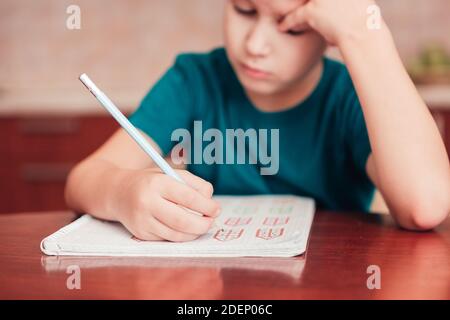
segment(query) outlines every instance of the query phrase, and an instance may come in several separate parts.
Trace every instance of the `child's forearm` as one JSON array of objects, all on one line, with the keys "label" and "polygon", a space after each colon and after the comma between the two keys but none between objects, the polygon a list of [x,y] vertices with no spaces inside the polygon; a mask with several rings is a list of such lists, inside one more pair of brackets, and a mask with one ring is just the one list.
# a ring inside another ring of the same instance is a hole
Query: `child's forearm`
[{"label": "child's forearm", "polygon": [[444,145],[436,125],[428,109],[415,88],[400,60],[389,30],[384,24],[382,29],[370,31],[368,37],[344,39],[339,46],[356,88],[363,110],[372,148],[376,177],[376,183],[397,221],[404,227],[426,229],[434,226],[447,217],[450,209],[450,168]]},{"label": "child's forearm", "polygon": [[115,213],[113,201],[115,191],[119,190],[123,175],[126,170],[123,170],[111,163],[100,159],[88,159],[77,165],[70,173],[66,183],[65,196],[67,205],[72,209],[77,211],[91,214],[99,218],[107,220],[117,220]]}]

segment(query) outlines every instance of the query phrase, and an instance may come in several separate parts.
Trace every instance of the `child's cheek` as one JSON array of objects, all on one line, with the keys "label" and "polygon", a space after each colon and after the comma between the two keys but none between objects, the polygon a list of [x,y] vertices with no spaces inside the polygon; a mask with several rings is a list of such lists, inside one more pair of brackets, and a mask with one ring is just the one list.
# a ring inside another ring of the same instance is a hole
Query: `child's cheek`
[{"label": "child's cheek", "polygon": [[[276,62],[279,76],[286,81],[290,81],[304,76],[314,65],[321,60],[325,46],[306,35],[305,36],[301,36],[297,39],[292,39],[283,43],[277,43],[276,57],[273,57],[275,64]],[[283,47],[283,51],[279,49]]]},{"label": "child's cheek", "polygon": [[226,48],[230,55],[231,56],[236,58],[236,57],[240,56],[245,48],[245,36],[248,26],[244,23],[237,17],[231,13],[225,17],[224,30],[224,39]]}]

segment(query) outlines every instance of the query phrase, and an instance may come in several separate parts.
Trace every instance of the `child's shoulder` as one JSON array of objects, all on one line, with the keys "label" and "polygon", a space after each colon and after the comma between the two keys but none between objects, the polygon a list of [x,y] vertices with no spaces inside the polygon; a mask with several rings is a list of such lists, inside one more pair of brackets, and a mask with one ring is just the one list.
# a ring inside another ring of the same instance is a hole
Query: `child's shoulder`
[{"label": "child's shoulder", "polygon": [[335,85],[339,83],[343,85],[352,86],[352,82],[349,71],[348,70],[344,63],[341,62],[332,58],[326,57],[324,57],[325,69],[326,75]]},{"label": "child's shoulder", "polygon": [[186,84],[188,83],[192,90],[195,90],[201,92],[209,92],[210,95],[221,95],[228,88],[229,84],[235,81],[235,76],[231,66],[228,60],[226,52],[224,48],[216,48],[207,52],[187,52],[178,54],[172,67],[172,68],[177,74],[181,74]]},{"label": "child's shoulder", "polygon": [[225,50],[223,47],[218,47],[206,52],[183,52],[177,55],[175,61],[175,66],[191,69],[211,70],[212,71],[218,68],[222,68],[226,66],[228,62]]},{"label": "child's shoulder", "polygon": [[347,105],[358,101],[355,87],[349,72],[345,64],[332,58],[324,57],[324,73],[322,82],[323,82],[321,93],[326,96],[329,101],[334,105],[337,105],[340,109]]}]

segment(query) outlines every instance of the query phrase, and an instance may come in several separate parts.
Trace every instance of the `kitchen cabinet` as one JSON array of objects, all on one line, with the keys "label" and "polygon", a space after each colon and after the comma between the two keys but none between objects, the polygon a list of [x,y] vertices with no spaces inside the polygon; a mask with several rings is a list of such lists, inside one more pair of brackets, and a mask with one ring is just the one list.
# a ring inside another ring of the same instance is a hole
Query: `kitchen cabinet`
[{"label": "kitchen cabinet", "polygon": [[16,212],[65,209],[64,196],[64,187],[67,174],[73,166],[100,146],[118,127],[117,123],[111,118],[106,116],[62,116],[38,117],[34,116],[26,117],[22,116],[18,117],[10,116],[0,118],[0,134],[2,142],[0,146],[0,212]]}]

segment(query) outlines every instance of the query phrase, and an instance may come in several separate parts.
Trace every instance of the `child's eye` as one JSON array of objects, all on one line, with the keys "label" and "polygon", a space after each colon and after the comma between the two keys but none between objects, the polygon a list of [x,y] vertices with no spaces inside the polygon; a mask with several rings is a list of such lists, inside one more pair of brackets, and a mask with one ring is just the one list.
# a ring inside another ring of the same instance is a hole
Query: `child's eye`
[{"label": "child's eye", "polygon": [[305,30],[288,30],[286,33],[289,35],[294,36],[298,36],[302,35],[307,31]]},{"label": "child's eye", "polygon": [[246,9],[238,7],[239,6],[234,5],[234,9],[240,14],[248,16],[252,16],[256,14],[258,12],[254,9],[250,8],[251,9]]}]

